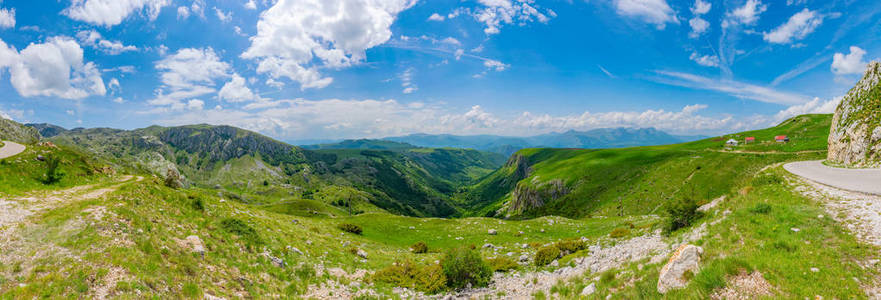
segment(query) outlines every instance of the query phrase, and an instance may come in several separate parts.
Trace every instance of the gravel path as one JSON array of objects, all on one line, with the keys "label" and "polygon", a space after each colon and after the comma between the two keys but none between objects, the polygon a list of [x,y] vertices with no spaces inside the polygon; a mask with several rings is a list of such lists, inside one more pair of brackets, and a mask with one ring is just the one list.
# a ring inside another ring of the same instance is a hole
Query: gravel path
[{"label": "gravel path", "polygon": [[26,146],[13,142],[7,141],[3,141],[3,147],[0,147],[0,159],[2,159],[16,155],[24,151]]},{"label": "gravel path", "polygon": [[837,168],[824,165],[821,161],[803,161],[785,164],[783,168],[791,173],[812,181],[840,189],[850,191],[877,195],[881,195],[881,169],[876,168],[872,169],[853,169]]}]

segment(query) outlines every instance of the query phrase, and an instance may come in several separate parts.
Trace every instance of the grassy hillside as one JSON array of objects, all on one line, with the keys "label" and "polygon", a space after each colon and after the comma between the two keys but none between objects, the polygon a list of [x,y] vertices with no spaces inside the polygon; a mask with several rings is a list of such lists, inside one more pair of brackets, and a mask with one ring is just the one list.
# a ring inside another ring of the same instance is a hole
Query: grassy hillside
[{"label": "grassy hillside", "polygon": [[[227,126],[193,125],[167,128],[156,126],[130,131],[102,128],[69,130],[50,139],[56,143],[75,147],[114,164],[118,169],[136,173],[148,173],[163,177],[168,169],[177,169],[186,178],[186,182],[199,187],[216,189],[224,197],[278,211],[300,214],[338,215],[340,211],[351,213],[369,212],[384,209],[395,213],[414,216],[452,216],[460,214],[459,209],[449,199],[461,186],[468,184],[497,168],[505,160],[501,155],[470,150],[444,149],[423,149],[390,142],[381,144],[395,144],[393,151],[358,150],[304,150],[249,131]],[[360,141],[360,145],[376,144],[369,141]]]},{"label": "grassy hillside", "polygon": [[[531,217],[545,215],[558,215],[572,217],[647,214],[656,214],[665,203],[673,199],[691,198],[704,202],[730,192],[767,165],[779,162],[823,158],[831,119],[831,115],[806,115],[793,118],[771,128],[712,138],[684,144],[617,149],[589,150],[565,149],[526,149],[516,152],[504,167],[491,174],[459,196],[463,204],[473,215],[519,217]],[[741,138],[753,135],[760,142],[732,148],[723,145],[728,138]],[[791,143],[772,142],[775,135],[789,135]]]},{"label": "grassy hillside", "polygon": [[0,117],[0,140],[7,140],[24,144],[30,144],[38,142],[40,139],[40,134],[36,129],[28,127],[14,121]]}]

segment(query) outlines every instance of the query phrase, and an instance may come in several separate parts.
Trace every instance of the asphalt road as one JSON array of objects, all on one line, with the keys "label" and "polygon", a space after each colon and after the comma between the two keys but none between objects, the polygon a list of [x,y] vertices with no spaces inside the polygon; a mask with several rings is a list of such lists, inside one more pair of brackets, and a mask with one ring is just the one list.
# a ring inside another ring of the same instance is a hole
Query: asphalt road
[{"label": "asphalt road", "polygon": [[10,157],[19,154],[25,150],[25,146],[20,144],[8,141],[3,141],[4,145],[3,147],[0,147],[0,159]]},{"label": "asphalt road", "polygon": [[826,185],[845,190],[877,195],[881,195],[881,169],[877,168],[869,169],[851,169],[830,167],[822,164],[822,161],[803,161],[785,164],[784,169],[794,174],[807,179]]}]

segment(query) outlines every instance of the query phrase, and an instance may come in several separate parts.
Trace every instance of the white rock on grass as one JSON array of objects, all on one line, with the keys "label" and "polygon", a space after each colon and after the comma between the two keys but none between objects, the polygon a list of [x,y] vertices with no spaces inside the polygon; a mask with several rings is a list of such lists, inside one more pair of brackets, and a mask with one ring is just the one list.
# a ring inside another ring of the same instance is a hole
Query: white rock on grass
[{"label": "white rock on grass", "polygon": [[361,249],[358,249],[356,253],[357,255],[358,256],[365,259],[368,257],[368,253],[365,251]]},{"label": "white rock on grass", "polygon": [[498,232],[494,229],[489,229],[488,232],[489,235],[496,235],[497,233]]},{"label": "white rock on grass", "polygon": [[660,272],[657,288],[658,292],[662,294],[674,289],[684,288],[688,283],[685,277],[685,273],[697,274],[700,267],[700,259],[703,252],[702,247],[686,244],[679,247],[674,253],[667,263]]},{"label": "white rock on grass", "polygon": [[596,292],[596,288],[595,283],[591,283],[582,290],[581,294],[582,296],[586,296],[594,294]]}]

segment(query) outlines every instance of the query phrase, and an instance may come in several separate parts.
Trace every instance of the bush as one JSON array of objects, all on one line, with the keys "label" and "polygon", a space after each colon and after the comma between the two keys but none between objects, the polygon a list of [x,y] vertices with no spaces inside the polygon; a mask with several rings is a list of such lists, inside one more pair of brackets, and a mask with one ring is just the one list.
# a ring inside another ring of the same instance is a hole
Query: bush
[{"label": "bush", "polygon": [[376,272],[372,277],[373,281],[389,283],[399,287],[413,288],[426,293],[432,294],[440,292],[446,289],[447,285],[447,280],[443,270],[439,265],[420,266],[410,261],[403,261],[387,267]]},{"label": "bush", "polygon": [[54,156],[50,156],[45,159],[46,167],[46,171],[41,179],[44,184],[53,184],[59,182],[63,178],[64,174],[59,168],[60,164],[60,159]]},{"label": "bush", "polygon": [[478,251],[464,247],[459,247],[447,251],[441,261],[441,266],[446,277],[448,287],[455,289],[463,288],[469,285],[473,287],[483,287],[487,286],[491,278],[493,271],[481,257]]},{"label": "bush", "polygon": [[583,250],[587,248],[587,244],[581,240],[578,239],[574,240],[566,240],[556,243],[556,247],[565,255],[577,252]]},{"label": "bush", "polygon": [[427,253],[428,251],[428,245],[421,241],[416,243],[411,246],[412,252],[418,254]]},{"label": "bush", "polygon": [[166,186],[174,189],[178,189],[183,187],[183,186],[180,174],[175,168],[168,168],[166,172],[166,176],[164,182]]},{"label": "bush", "polygon": [[225,218],[220,223],[220,227],[225,231],[231,234],[239,236],[248,246],[255,245],[259,245],[263,243],[263,242],[257,231],[248,225],[244,222],[240,220],[232,218]]},{"label": "bush", "polygon": [[348,223],[344,223],[339,225],[337,227],[343,231],[359,235],[362,233],[362,228],[359,226],[354,224]]},{"label": "bush", "polygon": [[770,204],[764,203],[759,203],[749,209],[750,212],[754,214],[766,214],[770,212],[772,208]]},{"label": "bush", "polygon": [[615,228],[610,234],[611,239],[612,238],[619,238],[627,236],[631,233],[629,229],[621,227],[618,228]]},{"label": "bush", "polygon": [[192,205],[191,205],[194,210],[200,211],[204,211],[204,203],[202,199],[200,198],[195,198],[197,199],[193,200]]},{"label": "bush", "polygon": [[512,260],[507,257],[495,257],[497,258],[488,259],[487,262],[491,269],[495,272],[505,272],[516,269],[520,266],[516,262]]},{"label": "bush", "polygon": [[667,234],[671,233],[681,228],[689,227],[695,220],[699,219],[703,215],[697,210],[698,206],[696,201],[689,197],[683,197],[668,203],[666,208],[667,216],[664,226],[664,232]]},{"label": "bush", "polygon": [[554,245],[543,247],[536,252],[534,259],[534,264],[537,266],[544,266],[549,264],[560,257],[561,253],[560,249]]}]

